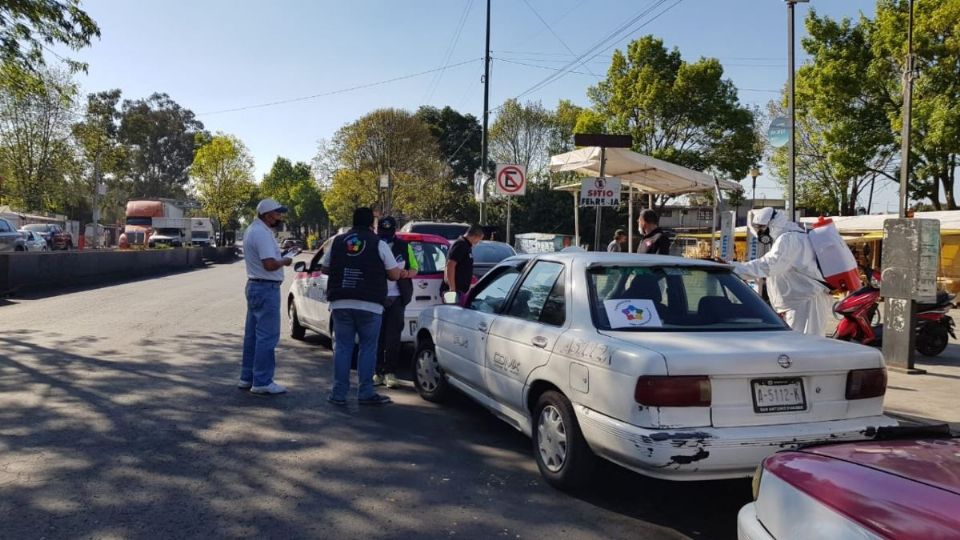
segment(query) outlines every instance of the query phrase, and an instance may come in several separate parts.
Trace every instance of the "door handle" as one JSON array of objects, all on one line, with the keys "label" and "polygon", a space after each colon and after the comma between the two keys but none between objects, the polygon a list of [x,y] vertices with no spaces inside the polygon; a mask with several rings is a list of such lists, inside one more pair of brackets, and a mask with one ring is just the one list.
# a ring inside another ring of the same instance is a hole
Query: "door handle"
[{"label": "door handle", "polygon": [[481,331],[487,331],[488,327],[486,323],[482,322],[478,325],[477,329]]},{"label": "door handle", "polygon": [[539,348],[544,348],[547,346],[548,342],[547,338],[542,336],[536,336],[530,341],[533,345]]}]

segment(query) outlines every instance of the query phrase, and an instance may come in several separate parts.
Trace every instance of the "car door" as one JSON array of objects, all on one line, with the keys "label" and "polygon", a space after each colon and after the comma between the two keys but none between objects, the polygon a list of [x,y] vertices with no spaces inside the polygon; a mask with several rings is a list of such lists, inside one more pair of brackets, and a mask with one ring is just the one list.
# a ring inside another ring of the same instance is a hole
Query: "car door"
[{"label": "car door", "polygon": [[522,263],[515,266],[508,265],[499,267],[483,281],[478,284],[470,294],[464,307],[446,306],[440,308],[442,316],[438,312],[439,328],[437,339],[438,355],[444,370],[454,377],[461,380],[482,391],[484,387],[483,367],[486,350],[487,333],[500,312],[519,276]]},{"label": "car door", "polygon": [[0,251],[13,251],[17,245],[15,239],[20,233],[15,233],[9,223],[4,219],[0,219]]},{"label": "car door", "polygon": [[567,273],[562,262],[541,260],[536,262],[524,276],[501,316],[495,320],[489,332],[484,372],[486,391],[499,402],[518,410],[523,410],[523,388],[532,370],[547,363],[556,343],[564,331],[567,319],[566,280]]}]

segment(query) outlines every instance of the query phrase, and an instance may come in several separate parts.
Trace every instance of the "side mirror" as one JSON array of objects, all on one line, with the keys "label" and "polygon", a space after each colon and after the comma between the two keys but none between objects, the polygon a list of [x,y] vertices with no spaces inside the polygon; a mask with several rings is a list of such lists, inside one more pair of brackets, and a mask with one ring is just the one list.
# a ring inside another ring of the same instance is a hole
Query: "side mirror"
[{"label": "side mirror", "polygon": [[305,272],[307,271],[306,264],[304,261],[298,261],[300,262],[296,262],[294,266],[294,270],[299,273],[300,272]]},{"label": "side mirror", "polygon": [[458,296],[457,292],[453,291],[448,291],[443,294],[442,301],[443,305],[458,305]]}]

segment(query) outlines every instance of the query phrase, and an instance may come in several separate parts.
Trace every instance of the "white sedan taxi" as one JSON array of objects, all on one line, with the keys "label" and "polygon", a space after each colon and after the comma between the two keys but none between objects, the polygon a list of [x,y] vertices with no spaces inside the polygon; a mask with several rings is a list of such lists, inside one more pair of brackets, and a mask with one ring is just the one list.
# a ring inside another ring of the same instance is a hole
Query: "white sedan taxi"
[{"label": "white sedan taxi", "polygon": [[[296,276],[287,298],[287,305],[290,335],[295,339],[303,339],[308,329],[317,333],[328,340],[333,338],[331,313],[326,297],[328,276],[320,271],[319,261],[330,244],[329,239],[309,263],[299,262],[295,265]],[[446,239],[435,235],[400,232],[397,237],[408,242],[419,265],[418,275],[413,280],[413,297],[405,309],[405,324],[401,339],[401,343],[412,343],[418,328],[418,316],[423,309],[441,303],[440,291],[449,243]]]},{"label": "white sedan taxi", "polygon": [[795,333],[726,265],[674,257],[580,251],[518,256],[503,261],[475,285],[460,305],[440,305],[423,310],[416,339],[415,384],[422,398],[438,402],[454,387],[533,439],[534,458],[548,482],[564,489],[588,481],[597,455],[648,476],[678,480],[696,480],[748,477],[765,457],[779,450],[818,441],[868,439],[881,427],[897,424],[881,413],[887,378],[881,353],[868,347]]}]

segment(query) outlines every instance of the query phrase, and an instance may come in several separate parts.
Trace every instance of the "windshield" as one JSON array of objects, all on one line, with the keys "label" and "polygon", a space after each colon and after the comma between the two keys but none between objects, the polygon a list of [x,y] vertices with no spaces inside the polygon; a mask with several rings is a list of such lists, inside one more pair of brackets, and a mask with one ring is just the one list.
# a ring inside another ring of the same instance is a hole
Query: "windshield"
[{"label": "windshield", "polygon": [[51,225],[43,224],[28,224],[23,227],[23,229],[38,232],[47,232]]},{"label": "windshield", "polygon": [[495,243],[482,242],[473,247],[472,251],[473,257],[475,263],[497,263],[511,256],[515,255],[515,251],[508,245]]},{"label": "windshield", "polygon": [[409,227],[409,232],[424,234],[431,234],[443,237],[448,240],[455,240],[466,233],[469,228],[469,225],[447,224],[414,224]]},{"label": "windshield", "polygon": [[208,238],[209,235],[207,231],[192,231],[192,237],[195,239],[203,239]]},{"label": "windshield", "polygon": [[588,269],[588,281],[592,315],[596,327],[601,330],[636,331],[696,331],[785,330],[786,326],[773,310],[751,289],[728,269],[717,267],[666,266],[662,267],[636,266],[599,266]]},{"label": "windshield", "polygon": [[146,226],[148,227],[152,225],[152,217],[127,217],[125,222],[129,225],[142,226]]},{"label": "windshield", "polygon": [[174,228],[161,228],[157,230],[157,234],[165,236],[178,236],[180,233],[180,229]]},{"label": "windshield", "polygon": [[440,273],[444,271],[446,264],[446,257],[448,246],[425,242],[413,241],[409,243],[411,247],[419,265],[419,274],[425,274]]}]

